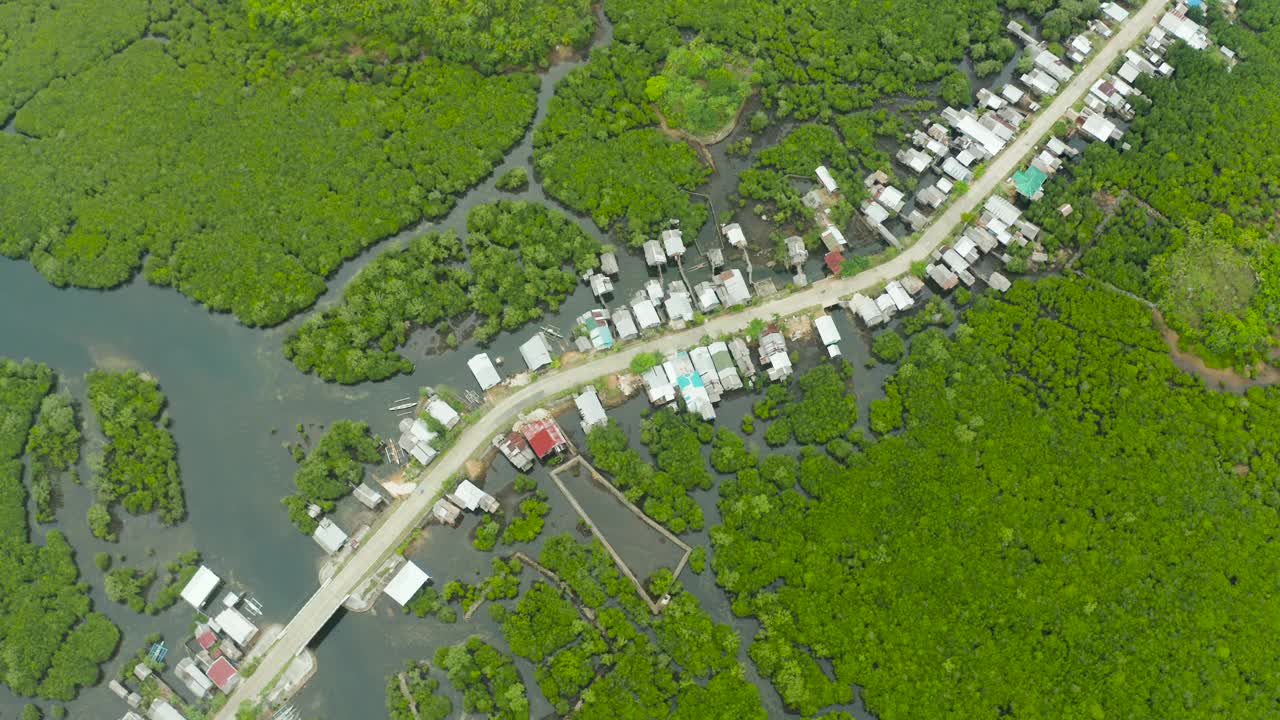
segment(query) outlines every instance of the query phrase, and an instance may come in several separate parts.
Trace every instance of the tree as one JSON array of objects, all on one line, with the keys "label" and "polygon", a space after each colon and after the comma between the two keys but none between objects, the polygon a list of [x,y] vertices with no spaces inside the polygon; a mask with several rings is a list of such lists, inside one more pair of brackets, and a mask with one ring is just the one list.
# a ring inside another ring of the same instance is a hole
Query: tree
[{"label": "tree", "polygon": [[871,350],[873,355],[885,363],[896,363],[902,358],[906,351],[905,342],[899,334],[892,330],[886,330],[878,334],[873,341]]}]

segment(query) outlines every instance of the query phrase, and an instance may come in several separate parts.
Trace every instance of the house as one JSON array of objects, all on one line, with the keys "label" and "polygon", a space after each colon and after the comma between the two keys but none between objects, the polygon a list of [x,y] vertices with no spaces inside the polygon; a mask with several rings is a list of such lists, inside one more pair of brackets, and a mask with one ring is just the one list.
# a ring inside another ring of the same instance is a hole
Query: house
[{"label": "house", "polygon": [[978,262],[980,255],[976,243],[966,235],[958,239],[953,248],[964,260],[970,264],[974,264]]},{"label": "house", "polygon": [[1006,142],[990,128],[979,122],[977,117],[967,110],[956,111],[948,107],[944,112],[955,129],[981,146],[986,153],[993,156],[1002,150]]},{"label": "house", "polygon": [[613,311],[610,318],[616,332],[617,339],[623,341],[635,338],[640,334],[630,310],[624,305]]},{"label": "house", "polygon": [[798,265],[802,264],[807,260],[808,254],[803,238],[794,235],[787,237],[784,241],[784,249],[788,257],[788,265]]},{"label": "house", "polygon": [[885,292],[875,298],[875,302],[882,315],[888,320],[895,316],[897,312],[897,306],[887,292]]},{"label": "house", "polygon": [[1048,178],[1047,174],[1035,166],[1029,166],[1013,175],[1013,182],[1019,194],[1033,201],[1043,196],[1043,186]]},{"label": "house", "polygon": [[828,271],[831,275],[836,276],[840,274],[843,266],[844,258],[843,254],[838,251],[832,251],[827,253],[823,257],[823,261]]},{"label": "house", "polygon": [[[190,657],[185,657],[178,662],[175,669],[175,673],[195,698],[199,700],[204,699],[214,687],[214,683],[199,669],[194,658]],[[126,699],[127,693],[120,695],[122,699]],[[115,680],[111,682],[118,684]]]},{"label": "house", "polygon": [[608,419],[595,387],[590,385],[575,397],[575,403],[581,418],[581,426],[584,434],[589,434],[594,427],[606,425]]},{"label": "house", "polygon": [[210,666],[206,672],[208,679],[225,694],[229,694],[239,682],[239,673],[226,657],[219,657]]},{"label": "house", "polygon": [[941,290],[945,291],[954,288],[959,281],[959,279],[956,274],[950,271],[940,264],[930,264],[926,266],[926,275],[938,285]]},{"label": "house", "polygon": [[999,243],[997,239],[989,232],[985,229],[974,226],[970,226],[964,233],[964,237],[969,239],[978,249],[982,253],[988,253],[995,249]]},{"label": "house", "polygon": [[969,263],[953,249],[947,249],[943,254],[943,262],[954,272],[958,274],[969,269]]},{"label": "house", "polygon": [[588,338],[594,350],[606,350],[612,347],[614,343],[614,338],[610,329],[606,312],[602,309],[593,309],[578,317],[578,323],[586,329]]},{"label": "house", "polygon": [[656,303],[660,301],[665,297],[665,293],[659,280],[654,277],[645,282],[644,291],[650,301]]},{"label": "house", "polygon": [[201,565],[191,579],[184,587],[180,594],[181,598],[198,611],[202,609],[219,584],[221,579],[205,565]]},{"label": "house", "polygon": [[543,333],[537,332],[527,341],[518,348],[529,371],[535,371],[552,364],[551,349]]},{"label": "house", "polygon": [[437,422],[441,424],[446,430],[451,429],[457,425],[461,418],[460,414],[447,402],[438,395],[433,395],[428,401],[425,408],[426,413]]},{"label": "house", "polygon": [[1004,276],[997,272],[992,272],[987,281],[988,286],[1002,293],[1006,292],[1010,289],[1011,285],[1010,281]]},{"label": "house", "polygon": [[1086,134],[1100,141],[1109,141],[1116,132],[1117,129],[1115,124],[1103,116],[1098,114],[1094,114],[1087,117],[1081,125],[1081,130]]},{"label": "house", "polygon": [[1129,16],[1129,12],[1123,7],[1114,2],[1106,2],[1101,4],[1100,9],[1104,16],[1109,20],[1115,23],[1123,23]]},{"label": "house", "polygon": [[204,651],[210,651],[217,643],[218,639],[216,634],[206,624],[199,624],[196,629],[196,633],[194,639],[199,647]]},{"label": "house", "polygon": [[162,698],[157,698],[152,703],[148,711],[148,716],[149,720],[187,720],[187,718],[178,711],[166,700]]},{"label": "house", "polygon": [[522,472],[526,472],[532,468],[536,459],[524,437],[518,431],[510,433],[497,435],[492,439],[491,444],[502,453],[515,468]]},{"label": "house", "polygon": [[841,338],[833,318],[829,315],[824,314],[815,318],[814,324],[818,333],[820,340],[827,349],[830,357],[836,357],[840,356],[841,352],[838,346]]},{"label": "house", "polygon": [[662,364],[668,376],[674,380],[681,394],[686,410],[707,420],[715,419],[715,412],[710,395],[699,372],[686,352],[678,352]]},{"label": "house", "polygon": [[1038,68],[1033,68],[1030,72],[1022,75],[1019,79],[1025,85],[1034,93],[1042,98],[1054,95],[1058,92],[1060,85],[1054,78]]},{"label": "house", "polygon": [[921,174],[932,164],[933,158],[928,154],[914,148],[905,148],[897,153],[897,160],[916,174]]},{"label": "house", "polygon": [[1009,201],[998,195],[992,195],[986,201],[984,205],[984,210],[1007,225],[1011,225],[1015,223],[1021,215],[1021,211]]},{"label": "house", "polygon": [[650,403],[657,405],[664,405],[674,400],[676,395],[675,387],[668,376],[662,364],[655,366],[641,375]]},{"label": "house", "polygon": [[1184,42],[1195,50],[1204,50],[1210,46],[1207,30],[1194,21],[1182,14],[1177,10],[1165,12],[1158,25],[1179,40]]},{"label": "house", "polygon": [[674,294],[666,300],[664,306],[671,324],[675,327],[682,327],[694,319],[694,311],[688,295],[684,294]]},{"label": "house", "polygon": [[422,465],[428,465],[438,453],[432,445],[437,436],[422,419],[414,419],[404,418],[398,423],[402,434],[399,439],[400,448],[410,455]]},{"label": "house", "polygon": [[906,221],[913,231],[918,231],[928,224],[929,220],[927,216],[922,213],[919,209],[913,208],[911,212],[906,216]]},{"label": "house", "polygon": [[749,379],[754,377],[757,371],[754,363],[751,358],[751,354],[748,346],[745,340],[740,337],[735,337],[728,342],[728,347],[740,376],[744,379]]},{"label": "house", "polygon": [[613,293],[613,287],[612,280],[606,275],[599,273],[592,273],[588,275],[588,282],[593,295],[598,298],[602,298],[607,295]]},{"label": "house", "polygon": [[721,231],[726,240],[732,247],[739,248],[743,248],[747,245],[747,240],[741,226],[737,223],[730,223],[721,227]]},{"label": "house", "polygon": [[916,197],[917,203],[926,205],[935,209],[941,205],[946,199],[946,194],[941,191],[934,185],[930,185],[918,192]]},{"label": "house", "polygon": [[1012,83],[1008,83],[1002,88],[1000,94],[1004,98],[1010,103],[1015,104],[1019,104],[1025,96],[1024,91]]},{"label": "house", "polygon": [[[247,649],[249,644],[258,633],[258,628],[234,608],[226,607],[211,622],[221,629],[224,634],[239,646]],[[342,533],[343,543],[346,539],[346,534]]]},{"label": "house", "polygon": [[997,94],[986,88],[980,88],[976,94],[979,105],[994,111],[997,111],[1005,106],[1007,102],[1004,98]]},{"label": "house", "polygon": [[568,443],[561,429],[554,418],[548,417],[528,422],[522,426],[521,431],[536,456],[543,460],[552,455],[562,452],[568,448]]},{"label": "house", "polygon": [[943,162],[941,168],[944,173],[959,182],[966,182],[972,177],[972,173],[966,168],[954,157],[947,157]]},{"label": "house", "polygon": [[634,313],[639,330],[643,331],[657,327],[661,324],[661,320],[655,307],[652,300],[644,299],[633,302],[632,309]]},{"label": "house", "polygon": [[353,493],[357,500],[370,509],[375,509],[383,500],[383,496],[375,490],[362,483],[355,485]]},{"label": "house", "polygon": [[835,194],[838,190],[838,186],[835,180],[829,171],[825,166],[819,166],[815,171],[818,178],[824,189],[829,193]]},{"label": "house", "polygon": [[605,252],[600,255],[600,271],[606,275],[615,277],[620,273],[616,254],[612,252]]},{"label": "house", "polygon": [[666,256],[673,258],[679,258],[684,254],[685,250],[681,231],[677,229],[669,229],[664,231],[660,235]]},{"label": "house", "polygon": [[1035,55],[1034,60],[1035,66],[1041,69],[1047,73],[1060,83],[1064,83],[1072,79],[1073,73],[1069,67],[1065,65],[1059,57],[1047,49],[1044,49]]},{"label": "house", "polygon": [[[891,217],[891,213],[884,207],[875,201],[868,201],[863,208],[863,212],[868,221],[872,225],[881,225]],[[831,248],[829,244],[827,249],[840,249],[838,248]]]},{"label": "house", "polygon": [[709,347],[701,346],[690,349],[688,353],[695,369],[701,376],[703,383],[713,403],[719,402],[724,391],[719,378],[719,373],[716,367]]},{"label": "house", "polygon": [[900,281],[895,280],[886,285],[885,291],[889,296],[898,311],[904,311],[914,307],[914,300]]},{"label": "house", "polygon": [[348,535],[327,517],[321,519],[312,537],[315,541],[327,554],[332,555],[338,552],[347,541]]},{"label": "house", "polygon": [[719,341],[709,344],[708,349],[718,376],[718,380],[723,390],[736,390],[743,388],[743,383],[731,354],[727,342]]},{"label": "house", "polygon": [[430,576],[412,561],[408,560],[401,567],[383,591],[401,606],[406,606],[424,585],[430,580]]},{"label": "house", "polygon": [[1068,44],[1069,58],[1078,63],[1083,63],[1093,50],[1093,46],[1089,39],[1083,35],[1075,35]]},{"label": "house", "polygon": [[468,360],[468,366],[482,390],[486,391],[500,383],[501,379],[488,354],[480,353]]},{"label": "house", "polygon": [[834,250],[841,250],[848,244],[840,230],[834,226],[831,226],[822,231],[821,238],[825,246],[829,251]]},{"label": "house", "polygon": [[695,286],[695,297],[700,311],[705,313],[720,305],[720,300],[716,292],[715,286],[709,281],[705,281]]},{"label": "house", "polygon": [[875,301],[859,293],[855,293],[849,302],[849,307],[862,321],[865,326],[869,328],[874,327],[885,322],[886,319],[880,311]]},{"label": "house", "polygon": [[464,510],[471,511],[481,510],[490,513],[497,512],[500,508],[499,503],[490,495],[486,493],[468,480],[463,479],[451,494],[446,496],[453,504]]},{"label": "house", "polygon": [[649,266],[654,267],[666,264],[667,258],[663,251],[661,243],[656,240],[650,240],[643,243],[643,250],[646,261]]},{"label": "house", "polygon": [[734,269],[730,269],[718,274],[715,278],[717,291],[724,306],[729,307],[745,304],[750,301],[750,292],[741,271]]},{"label": "house", "polygon": [[1075,154],[1079,151],[1075,151],[1060,139],[1056,137],[1052,137],[1046,144],[1046,149],[1056,156],[1060,157],[1065,154]]},{"label": "house", "polygon": [[452,526],[461,518],[461,510],[447,500],[442,498],[434,503],[432,507],[432,516],[436,518],[440,523]]},{"label": "house", "polygon": [[886,186],[877,194],[876,198],[879,204],[895,214],[900,212],[905,204],[905,193],[892,186]]},{"label": "house", "polygon": [[767,368],[766,373],[770,380],[777,381],[785,379],[791,375],[793,371],[792,365],[787,350],[785,339],[776,326],[770,325],[766,331],[761,337],[759,351],[761,364]]},{"label": "house", "polygon": [[126,711],[125,715],[120,718],[120,720],[145,720],[142,716],[132,711]]}]

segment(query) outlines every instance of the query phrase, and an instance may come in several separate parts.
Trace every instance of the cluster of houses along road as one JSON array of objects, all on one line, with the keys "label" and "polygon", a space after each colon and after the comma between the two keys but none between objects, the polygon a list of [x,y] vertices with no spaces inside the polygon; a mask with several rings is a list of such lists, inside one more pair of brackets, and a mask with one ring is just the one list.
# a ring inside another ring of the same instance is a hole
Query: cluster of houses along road
[{"label": "cluster of houses along road", "polygon": [[[174,674],[186,690],[186,698],[181,696],[144,661],[133,666],[131,677],[110,680],[108,688],[130,707],[121,720],[143,720],[143,714],[150,720],[188,720],[177,705],[200,705],[219,693],[229,695],[242,679],[238,666],[259,638],[259,627],[250,617],[260,616],[263,610],[257,601],[243,593],[226,590],[217,603],[211,602],[223,580],[206,565],[200,565],[181,590],[180,598],[199,614],[193,633],[182,648],[187,653],[175,665]],[[158,642],[148,650],[148,659],[157,662],[167,661],[170,649]],[[137,689],[131,689],[125,682],[136,683]]]}]

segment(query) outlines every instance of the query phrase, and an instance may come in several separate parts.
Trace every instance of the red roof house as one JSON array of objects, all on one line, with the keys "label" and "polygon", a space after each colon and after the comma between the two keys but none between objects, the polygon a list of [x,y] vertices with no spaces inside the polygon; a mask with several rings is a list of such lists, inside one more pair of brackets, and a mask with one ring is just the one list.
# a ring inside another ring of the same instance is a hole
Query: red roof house
[{"label": "red roof house", "polygon": [[207,627],[203,627],[203,630],[195,637],[196,641],[202,649],[208,651],[216,644],[218,639],[215,633]]},{"label": "red roof house", "polygon": [[833,275],[839,275],[844,259],[843,253],[837,251],[828,252],[824,257],[824,261],[829,272]]},{"label": "red roof house", "polygon": [[545,418],[526,423],[521,427],[521,432],[528,441],[531,448],[539,459],[544,459],[550,455],[560,452],[567,448],[568,444],[563,432],[553,418]]},{"label": "red roof house", "polygon": [[220,657],[207,669],[206,674],[209,678],[223,693],[228,693],[234,688],[238,681],[238,672],[225,657]]}]

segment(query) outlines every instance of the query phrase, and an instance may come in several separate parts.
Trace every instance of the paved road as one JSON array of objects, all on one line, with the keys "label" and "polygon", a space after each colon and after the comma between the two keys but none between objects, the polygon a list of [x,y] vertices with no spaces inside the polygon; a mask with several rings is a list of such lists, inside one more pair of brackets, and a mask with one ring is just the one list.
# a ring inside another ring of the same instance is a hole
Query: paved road
[{"label": "paved road", "polygon": [[517,413],[564,391],[627,369],[636,353],[658,350],[665,353],[689,347],[704,337],[740,331],[754,320],[790,314],[812,307],[828,306],[856,292],[865,291],[909,272],[913,262],[927,258],[962,222],[962,216],[977,208],[1051,129],[1054,122],[1073,106],[1116,59],[1155,23],[1169,0],[1149,0],[1121,29],[1041,114],[989,165],[984,175],[925,230],[916,243],[889,261],[851,278],[827,279],[815,283],[808,289],[734,313],[714,316],[703,325],[632,346],[578,366],[551,373],[499,401],[420,477],[418,490],[394,508],[381,527],[367,537],[338,574],[318,590],[300,610],[262,660],[254,675],[241,683],[215,720],[234,720],[235,710],[245,700],[258,697],[294,656],[300,653],[364,578],[424,519],[434,496],[448,479],[458,475],[467,459],[502,429],[509,429]]}]

